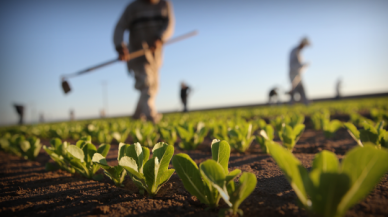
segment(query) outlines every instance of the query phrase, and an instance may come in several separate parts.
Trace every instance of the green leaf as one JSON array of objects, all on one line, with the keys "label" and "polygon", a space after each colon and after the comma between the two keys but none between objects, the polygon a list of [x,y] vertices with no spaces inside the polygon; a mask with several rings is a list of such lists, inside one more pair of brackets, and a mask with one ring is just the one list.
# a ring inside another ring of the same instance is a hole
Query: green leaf
[{"label": "green leaf", "polygon": [[251,173],[244,172],[241,176],[239,181],[239,185],[233,193],[232,193],[230,201],[231,201],[233,207],[234,213],[235,214],[237,213],[239,205],[252,193],[255,188],[257,183],[257,179],[255,175]]},{"label": "green leaf", "polygon": [[126,148],[126,156],[127,156],[135,160],[138,167],[137,171],[141,173],[142,173],[143,161],[144,157],[142,145],[141,147],[140,143],[136,143]]},{"label": "green leaf", "polygon": [[83,150],[78,147],[74,145],[71,145],[67,147],[67,149],[68,153],[72,155],[72,156],[80,161],[80,162],[84,162],[84,158],[85,158]]},{"label": "green leaf", "polygon": [[273,140],[274,136],[274,130],[272,126],[270,125],[266,125],[263,129],[266,133],[267,136],[269,140]]},{"label": "green leaf", "polygon": [[52,139],[50,141],[50,145],[56,149],[62,144],[62,143],[61,139],[57,138]]},{"label": "green leaf", "polygon": [[25,140],[20,142],[20,147],[23,152],[27,152],[31,147],[30,142]]},{"label": "green leaf", "polygon": [[381,149],[380,151],[373,146],[366,146],[364,147],[358,147],[353,149],[348,152],[342,162],[342,173],[346,174],[350,177],[351,183],[351,188],[346,194],[341,201],[338,207],[338,212],[343,214],[352,206],[362,199],[373,189],[375,185],[379,183],[381,178],[388,170],[388,164],[385,162],[388,158],[388,151]]},{"label": "green leaf", "polygon": [[150,154],[150,150],[146,147],[142,147],[143,157],[143,166],[146,162],[147,160],[148,162]]},{"label": "green leaf", "polygon": [[160,142],[162,143],[157,143],[154,147],[152,151],[153,151],[153,157],[157,157],[159,161],[159,167],[157,175],[157,179],[156,184],[158,185],[163,182],[161,179],[164,179],[163,176],[164,173],[167,172],[169,164],[174,153],[174,148],[172,145],[168,145],[167,143]]},{"label": "green leaf", "polygon": [[324,150],[318,154],[317,153],[313,161],[312,166],[313,170],[318,170],[322,172],[327,172],[334,173],[338,172],[339,167],[339,163],[337,158],[335,154],[329,151]]},{"label": "green leaf", "polygon": [[157,185],[158,181],[157,180],[157,176],[159,171],[160,165],[159,161],[157,157],[153,157],[145,163],[144,168],[144,174],[146,183],[148,187],[148,191],[149,189],[152,196],[153,195],[157,193],[156,191],[158,186]]},{"label": "green leaf", "polygon": [[236,178],[241,172],[241,170],[237,169],[236,169],[232,171],[227,175],[226,175],[225,179],[226,183],[228,183]]},{"label": "green leaf", "polygon": [[86,143],[83,147],[82,149],[84,154],[84,161],[88,163],[90,163],[93,157],[93,156],[97,151],[96,147],[92,144],[90,143]]},{"label": "green leaf", "polygon": [[98,154],[99,152],[102,156],[106,157],[109,152],[110,148],[110,145],[108,144],[102,144],[98,147],[97,152]]},{"label": "green leaf", "polygon": [[341,200],[350,187],[350,181],[349,176],[345,174],[341,174],[334,172],[323,172],[318,169],[311,171],[310,175],[313,187],[313,193],[309,195],[311,196],[312,207],[311,207],[313,211],[321,216],[328,217],[337,216],[337,211],[338,205]]},{"label": "green leaf", "polygon": [[131,158],[127,156],[125,156],[120,159],[119,164],[121,166],[138,179],[140,180],[144,180],[145,179],[144,175],[138,172],[138,166],[135,159]]},{"label": "green leaf", "polygon": [[301,203],[307,208],[307,200],[308,202],[306,191],[304,186],[304,182],[308,176],[307,170],[303,167],[299,160],[294,157],[292,153],[278,145],[274,143],[267,143],[270,150],[270,153],[282,171],[294,190]]},{"label": "green leaf", "polygon": [[212,159],[217,162],[223,167],[225,174],[227,174],[229,173],[228,166],[230,155],[230,145],[225,141],[221,141],[214,139],[212,142],[211,147],[212,155]]},{"label": "green leaf", "polygon": [[216,189],[224,200],[229,206],[233,206],[232,205],[229,200],[230,198],[227,191],[225,184],[225,180],[226,176],[223,168],[220,164],[215,161],[211,159],[210,159],[200,164],[200,170],[202,178],[203,178],[208,185],[211,192],[214,191],[210,188],[212,187]]},{"label": "green leaf", "polygon": [[192,195],[197,197],[199,201],[203,202],[201,203],[209,204],[209,201],[205,193],[205,186],[203,182],[198,168],[194,161],[186,154],[180,153],[181,154],[174,155],[172,159],[172,163],[178,175],[182,181],[186,190]]},{"label": "green leaf", "polygon": [[102,168],[107,170],[111,168],[107,163],[106,158],[102,155],[100,153],[96,153],[93,155],[92,162],[95,163],[99,164]]},{"label": "green leaf", "polygon": [[351,136],[357,143],[359,146],[363,147],[363,145],[360,139],[360,133],[357,129],[352,123],[348,122],[346,123],[344,123],[344,125],[347,130]]},{"label": "green leaf", "polygon": [[127,145],[124,143],[119,143],[118,154],[118,159],[117,157],[118,162],[123,156],[126,156],[126,149],[131,145]]},{"label": "green leaf", "polygon": [[294,130],[295,139],[295,143],[297,142],[304,131],[305,127],[305,125],[303,124],[298,124],[294,127],[293,132]]},{"label": "green leaf", "polygon": [[162,173],[161,177],[158,177],[159,179],[158,187],[159,185],[159,187],[166,183],[171,177],[175,171],[175,169],[169,169],[167,170],[163,173]]}]

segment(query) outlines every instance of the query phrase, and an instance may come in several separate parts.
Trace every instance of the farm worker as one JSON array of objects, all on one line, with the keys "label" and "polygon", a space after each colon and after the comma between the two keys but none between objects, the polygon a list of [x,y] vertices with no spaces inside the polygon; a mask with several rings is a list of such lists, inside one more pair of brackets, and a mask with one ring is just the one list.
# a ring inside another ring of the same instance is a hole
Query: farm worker
[{"label": "farm worker", "polygon": [[[140,91],[140,97],[137,104],[135,112],[132,117],[135,119],[146,119],[155,123],[161,119],[162,115],[157,113],[155,106],[155,100],[158,89],[159,77],[159,69],[162,64],[162,46],[165,41],[172,36],[175,22],[171,3],[163,0],[136,0],[129,4],[120,18],[114,30],[114,44],[119,55],[119,59],[123,61],[127,61],[127,67],[129,72],[133,71],[135,79],[135,88]],[[150,49],[144,55],[130,60],[129,53],[149,47]],[[129,38],[129,45],[124,44],[123,36],[126,30],[130,31]]]},{"label": "farm worker", "polygon": [[335,87],[336,95],[336,99],[340,99],[341,98],[341,94],[340,91],[341,93],[342,80],[343,79],[339,78],[336,83]]},{"label": "farm worker", "polygon": [[279,88],[275,87],[274,88],[270,90],[269,95],[269,99],[268,104],[277,103],[279,103],[278,94],[278,89]]},{"label": "farm worker", "polygon": [[19,104],[14,104],[14,107],[19,117],[19,121],[18,124],[21,125],[24,123],[24,106]]},{"label": "farm worker", "polygon": [[181,100],[183,104],[184,108],[183,112],[187,112],[187,98],[190,92],[190,88],[183,82],[181,82],[181,90],[180,92]]},{"label": "farm worker", "polygon": [[289,91],[290,97],[290,104],[294,104],[294,94],[298,92],[301,98],[301,99],[305,105],[308,105],[309,103],[307,98],[305,92],[301,79],[301,75],[305,69],[308,65],[308,63],[302,63],[302,58],[300,54],[303,48],[310,45],[310,41],[306,38],[303,38],[297,47],[293,48],[290,55],[290,60],[289,64],[290,69],[289,74],[292,85],[292,88],[290,92]]}]

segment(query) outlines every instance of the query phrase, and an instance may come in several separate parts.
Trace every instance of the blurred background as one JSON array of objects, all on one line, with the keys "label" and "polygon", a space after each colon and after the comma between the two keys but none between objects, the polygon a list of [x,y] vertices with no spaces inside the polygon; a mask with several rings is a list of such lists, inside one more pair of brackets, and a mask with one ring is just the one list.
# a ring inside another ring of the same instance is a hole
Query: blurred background
[{"label": "blurred background", "polygon": [[[179,96],[180,82],[185,81],[193,90],[189,100],[189,109],[196,109],[251,104],[267,103],[269,90],[276,86],[283,92],[291,88],[288,73],[289,52],[307,35],[313,45],[302,51],[303,60],[311,64],[302,77],[308,98],[335,97],[335,86],[338,79],[342,80],[342,92],[343,96],[352,95],[388,92],[388,40],[388,1],[243,1],[172,0],[176,21],[174,37],[193,30],[199,30],[198,36],[164,47],[164,64],[160,71],[160,87],[156,102],[157,109],[161,112],[182,110]],[[0,53],[0,125],[16,124],[19,119],[12,104],[23,104],[25,108],[25,119],[27,123],[37,123],[41,117],[46,121],[70,120],[70,110],[76,119],[99,117],[104,108],[107,117],[132,115],[140,93],[134,89],[134,79],[128,75],[125,63],[116,63],[88,74],[68,79],[73,91],[65,96],[60,85],[61,75],[75,72],[117,57],[113,42],[113,31],[116,23],[125,8],[132,1],[78,0],[55,1],[43,0],[0,1],[0,26],[1,30]],[[287,97],[281,93],[281,101],[288,101]]]}]

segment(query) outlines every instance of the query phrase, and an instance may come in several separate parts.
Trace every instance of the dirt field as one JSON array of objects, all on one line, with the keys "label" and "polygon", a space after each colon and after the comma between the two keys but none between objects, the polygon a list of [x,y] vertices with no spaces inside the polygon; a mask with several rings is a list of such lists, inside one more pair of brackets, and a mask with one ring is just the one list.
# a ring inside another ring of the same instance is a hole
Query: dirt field
[{"label": "dirt field", "polygon": [[[159,192],[156,198],[149,199],[140,195],[128,176],[125,182],[125,188],[118,188],[107,177],[101,182],[88,180],[77,174],[73,175],[62,171],[49,172],[45,171],[45,163],[50,160],[49,156],[42,150],[36,162],[30,162],[0,151],[0,216],[80,216],[90,215],[101,216],[195,216],[218,216],[218,210],[208,210],[206,206],[200,203],[185,190],[178,176],[174,174],[170,180]],[[229,165],[230,171],[236,168],[254,173],[258,180],[255,190],[239,207],[244,211],[244,216],[307,216],[306,210],[297,207],[296,196],[271,156],[262,153],[258,145],[255,141],[247,154],[232,153]],[[294,150],[295,156],[302,162],[305,167],[309,168],[315,153],[325,149],[335,152],[341,159],[346,151],[356,146],[356,144],[344,129],[339,130],[333,139],[325,139],[322,132],[312,130],[310,125],[306,123],[307,128]],[[388,175],[386,175],[381,182],[369,196],[347,212],[346,216],[388,216]],[[176,146],[175,153],[186,152],[198,163],[211,158],[210,145],[210,139],[206,139],[205,143],[197,150],[191,151],[179,150]],[[116,163],[118,145],[114,143],[107,158],[110,165]],[[228,207],[221,201],[220,208]],[[48,139],[41,142],[48,145]]]}]

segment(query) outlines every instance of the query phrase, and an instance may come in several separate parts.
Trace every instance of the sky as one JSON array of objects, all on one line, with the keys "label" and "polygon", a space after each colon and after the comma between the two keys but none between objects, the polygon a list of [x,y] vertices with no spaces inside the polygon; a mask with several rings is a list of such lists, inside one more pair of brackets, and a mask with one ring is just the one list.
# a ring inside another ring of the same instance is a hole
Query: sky
[{"label": "sky", "polygon": [[[156,101],[156,108],[161,112],[182,110],[179,96],[180,82],[185,81],[193,90],[189,100],[189,109],[194,109],[261,103],[267,102],[269,89],[277,86],[283,93],[291,88],[288,74],[288,61],[290,52],[305,35],[313,44],[302,51],[303,60],[310,64],[303,76],[303,82],[308,98],[335,97],[335,85],[338,79],[342,80],[342,94],[347,95],[388,92],[388,68],[388,1],[270,1],[172,0],[176,20],[174,37],[195,30],[199,31],[198,36],[164,47],[164,62],[160,72],[160,86]],[[108,1],[102,0],[72,0],[60,1],[38,0],[16,0],[12,1],[0,1],[0,125],[15,124],[18,118],[12,105],[16,103],[26,105],[26,123],[36,123],[42,113],[45,121],[68,120],[71,108],[78,119],[98,117],[104,106],[108,117],[131,115],[135,108],[140,93],[134,89],[134,80],[127,72],[125,63],[119,62],[78,77],[69,79],[72,91],[65,96],[60,86],[61,75],[73,73],[117,57],[113,44],[113,31],[116,23],[126,6],[133,1],[123,0]],[[107,96],[104,104],[104,90]],[[282,95],[282,100],[288,99]]]}]

